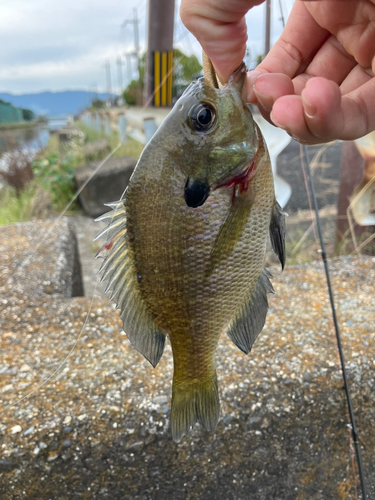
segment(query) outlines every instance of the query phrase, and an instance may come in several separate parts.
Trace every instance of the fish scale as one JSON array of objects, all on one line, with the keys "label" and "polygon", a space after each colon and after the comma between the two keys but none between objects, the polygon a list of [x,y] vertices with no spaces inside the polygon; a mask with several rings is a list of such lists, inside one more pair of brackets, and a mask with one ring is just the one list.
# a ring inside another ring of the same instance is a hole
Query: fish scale
[{"label": "fish scale", "polygon": [[[174,364],[171,422],[173,438],[178,442],[197,421],[210,432],[215,429],[219,416],[219,402],[215,364],[215,352],[221,334],[225,332],[243,352],[248,353],[264,325],[267,309],[267,294],[273,291],[267,272],[263,268],[267,237],[272,226],[271,242],[283,266],[285,255],[283,214],[275,199],[271,164],[262,136],[241,96],[246,74],[243,64],[234,74],[224,89],[213,89],[200,80],[189,87],[143,152],[130,181],[124,200],[113,206],[112,219],[106,215],[108,240],[100,253],[106,260],[100,269],[110,281],[113,297],[121,311],[125,331],[133,344],[155,367],[161,356],[166,335],[171,341]],[[203,108],[205,121],[198,122]]]}]

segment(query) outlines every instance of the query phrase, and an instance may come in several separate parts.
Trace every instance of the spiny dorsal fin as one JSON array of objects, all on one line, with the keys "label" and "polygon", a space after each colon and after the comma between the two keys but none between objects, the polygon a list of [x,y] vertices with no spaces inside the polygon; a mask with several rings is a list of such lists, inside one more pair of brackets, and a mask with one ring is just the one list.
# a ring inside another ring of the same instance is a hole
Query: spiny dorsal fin
[{"label": "spiny dorsal fin", "polygon": [[285,245],[285,216],[287,215],[282,209],[276,201],[271,213],[270,232],[271,245],[274,251],[278,257],[282,267],[284,270],[286,256]]},{"label": "spiny dorsal fin", "polygon": [[248,354],[257,337],[263,328],[265,321],[268,308],[268,304],[267,293],[274,293],[273,287],[269,280],[270,274],[265,268],[261,274],[256,285],[251,294],[249,301],[242,309],[230,325],[227,334],[236,346],[245,353]]},{"label": "spiny dorsal fin", "polygon": [[99,271],[102,275],[102,281],[109,280],[106,292],[112,290],[110,300],[116,301],[116,307],[121,310],[120,316],[123,322],[124,330],[133,346],[155,367],[163,354],[165,340],[165,336],[156,325],[151,315],[147,309],[142,299],[138,284],[138,279],[131,251],[128,246],[128,237],[126,227],[126,213],[124,201],[114,203],[109,205],[114,209],[97,220],[109,222],[107,227],[102,230],[96,238],[106,235],[107,240],[96,256],[105,259]]}]

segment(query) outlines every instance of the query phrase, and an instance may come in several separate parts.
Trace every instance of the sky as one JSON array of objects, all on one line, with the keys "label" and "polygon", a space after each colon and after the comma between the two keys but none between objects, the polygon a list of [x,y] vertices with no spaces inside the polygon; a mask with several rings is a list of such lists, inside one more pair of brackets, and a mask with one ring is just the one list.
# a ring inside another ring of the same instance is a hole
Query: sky
[{"label": "sky", "polygon": [[[135,78],[135,60],[131,57],[126,58],[125,53],[134,52],[134,37],[132,24],[121,29],[122,21],[133,18],[133,9],[137,7],[141,50],[146,51],[146,25],[148,13],[148,0],[45,0],[0,0],[0,92],[9,92],[14,94],[69,90],[107,91],[105,65],[109,61],[111,72],[112,90],[117,92],[119,87],[117,58],[121,56],[123,84],[127,83],[130,77]],[[256,55],[263,52],[264,22],[264,4],[251,10],[247,16],[248,34],[249,38],[248,45],[254,66]],[[176,0],[176,7],[174,44],[188,55],[195,53],[200,59],[201,49],[197,41],[182,24],[178,15],[179,0]],[[282,30],[282,24],[280,20],[280,5],[281,3],[285,19],[290,12],[294,0],[273,0],[272,33],[272,42],[276,41]]]}]

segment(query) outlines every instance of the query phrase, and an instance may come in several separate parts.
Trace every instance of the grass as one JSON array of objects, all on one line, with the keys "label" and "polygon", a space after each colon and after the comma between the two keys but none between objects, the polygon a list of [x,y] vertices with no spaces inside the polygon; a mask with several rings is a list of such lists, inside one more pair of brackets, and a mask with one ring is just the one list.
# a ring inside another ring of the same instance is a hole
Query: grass
[{"label": "grass", "polygon": [[[86,142],[89,143],[104,138],[108,141],[111,151],[117,147],[119,142],[119,137],[117,131],[113,131],[110,136],[106,136],[103,132],[99,132],[93,128],[89,127],[81,122],[76,122],[75,125],[86,134]],[[139,158],[143,150],[144,146],[137,141],[131,138],[127,138],[126,142],[124,142],[118,150],[114,153],[113,157],[126,156],[130,156],[135,158]],[[103,159],[102,157],[98,157],[97,160]]]},{"label": "grass", "polygon": [[34,210],[37,187],[35,183],[31,183],[28,187],[21,191],[21,193],[17,196],[15,189],[8,187],[3,188],[0,192],[0,226],[30,220],[30,217]]},{"label": "grass", "polygon": [[[47,145],[32,163],[32,174],[21,187],[17,185],[12,186],[12,178],[20,179],[19,173],[31,166],[26,164],[26,156],[24,160],[24,164],[20,165],[16,175],[5,180],[10,182],[0,190],[0,225],[22,222],[61,212],[74,196],[76,191],[74,177],[76,168],[86,163],[84,156],[83,142],[78,138],[62,149],[57,134],[52,134]],[[86,143],[90,143],[102,138],[107,138],[111,151],[118,146],[118,133],[114,131],[111,136],[107,136],[79,122],[74,124],[86,134]],[[127,141],[114,154],[114,156],[130,156],[138,158],[143,150],[143,145],[129,137]],[[70,208],[70,212],[77,210],[78,206],[75,202]],[[97,160],[101,160],[103,156],[98,156]]]}]

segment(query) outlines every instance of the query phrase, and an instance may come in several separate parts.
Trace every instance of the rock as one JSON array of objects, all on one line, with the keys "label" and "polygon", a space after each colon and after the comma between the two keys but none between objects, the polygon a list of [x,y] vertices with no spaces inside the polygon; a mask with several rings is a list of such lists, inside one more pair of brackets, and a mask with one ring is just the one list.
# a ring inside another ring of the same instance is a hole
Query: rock
[{"label": "rock", "polygon": [[67,426],[68,425],[72,422],[72,417],[70,416],[66,416],[63,421],[63,425]]},{"label": "rock", "polygon": [[89,143],[84,146],[84,152],[85,160],[89,162],[101,159],[110,152],[110,147],[108,141],[103,138],[96,141]]},{"label": "rock", "polygon": [[144,447],[144,443],[142,441],[138,441],[129,446],[124,449],[127,451],[136,452],[140,452],[143,448]]},{"label": "rock", "polygon": [[53,453],[50,453],[47,459],[48,462],[51,462],[55,460],[59,457],[59,454],[55,452],[51,452]]},{"label": "rock", "polygon": [[39,443],[38,445],[41,450],[43,450],[47,448],[47,444],[43,442],[39,442]]},{"label": "rock", "polygon": [[33,425],[32,427],[31,427],[24,432],[24,436],[27,436],[35,431],[35,429]]},{"label": "rock", "polygon": [[85,134],[79,129],[73,126],[65,126],[60,129],[59,134],[59,142],[62,143],[67,143],[69,142],[75,138],[83,139],[85,138]]},{"label": "rock", "polygon": [[13,426],[10,430],[11,434],[16,434],[21,432],[22,430],[21,426],[20,425],[17,425]]},{"label": "rock", "polygon": [[[100,169],[88,183],[80,194],[79,199],[82,206],[87,214],[93,217],[97,217],[109,210],[103,204],[119,200],[123,194],[128,184],[129,179],[135,167],[137,160],[128,156],[121,156],[123,157],[110,158]],[[78,188],[80,188],[88,181],[100,164],[100,161],[96,161],[77,169],[75,179]]]},{"label": "rock", "polygon": [[79,129],[75,127],[71,126],[66,126],[61,128],[58,135],[59,139],[59,152],[60,156],[64,156],[70,153],[72,148],[75,143],[78,147],[82,147],[84,143],[85,138],[85,134]]},{"label": "rock", "polygon": [[24,372],[31,371],[31,367],[27,364],[23,364],[20,369],[21,372]]},{"label": "rock", "polygon": [[168,402],[168,398],[165,396],[157,396],[152,400],[153,404],[158,405],[162,405],[167,403]]},{"label": "rock", "polygon": [[16,464],[12,463],[5,459],[0,459],[0,471],[3,472],[9,472],[15,468],[16,468]]}]

